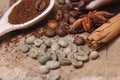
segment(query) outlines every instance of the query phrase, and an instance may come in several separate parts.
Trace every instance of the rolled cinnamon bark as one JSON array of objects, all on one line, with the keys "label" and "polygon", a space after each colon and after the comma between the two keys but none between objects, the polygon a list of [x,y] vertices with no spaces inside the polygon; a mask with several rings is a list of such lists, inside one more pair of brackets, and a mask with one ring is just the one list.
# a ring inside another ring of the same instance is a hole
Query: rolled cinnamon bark
[{"label": "rolled cinnamon bark", "polygon": [[92,49],[96,50],[100,48],[102,46],[107,42],[109,41],[119,34],[120,34],[120,13],[118,14],[109,20],[108,23],[103,24],[103,25],[98,28],[93,32],[89,35],[91,36],[88,36],[88,39],[87,37],[86,41],[90,46]]}]

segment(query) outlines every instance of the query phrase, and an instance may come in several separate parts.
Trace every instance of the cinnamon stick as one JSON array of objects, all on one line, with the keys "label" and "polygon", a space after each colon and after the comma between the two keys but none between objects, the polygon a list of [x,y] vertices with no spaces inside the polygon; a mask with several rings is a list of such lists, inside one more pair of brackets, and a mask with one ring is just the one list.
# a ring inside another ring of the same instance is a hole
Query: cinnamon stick
[{"label": "cinnamon stick", "polygon": [[89,37],[86,39],[86,41],[90,46],[92,49],[96,50],[100,48],[102,46],[107,42],[109,41],[119,34],[120,34],[120,13],[118,14],[109,20],[108,23],[106,23],[101,26],[93,32],[89,35],[91,36],[87,36]]}]

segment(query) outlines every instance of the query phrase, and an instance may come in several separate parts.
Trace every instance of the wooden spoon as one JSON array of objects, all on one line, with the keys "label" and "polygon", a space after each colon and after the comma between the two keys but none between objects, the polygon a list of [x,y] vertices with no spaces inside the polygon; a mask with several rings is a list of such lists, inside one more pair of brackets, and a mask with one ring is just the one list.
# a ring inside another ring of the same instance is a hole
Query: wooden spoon
[{"label": "wooden spoon", "polygon": [[18,0],[14,5],[9,8],[1,19],[0,22],[0,36],[1,36],[11,31],[20,29],[24,29],[29,27],[33,25],[41,20],[47,16],[52,9],[55,3],[55,0],[50,0],[50,3],[46,10],[44,10],[41,14],[29,21],[22,24],[10,24],[8,21],[8,17],[14,7],[19,4],[22,0]]}]

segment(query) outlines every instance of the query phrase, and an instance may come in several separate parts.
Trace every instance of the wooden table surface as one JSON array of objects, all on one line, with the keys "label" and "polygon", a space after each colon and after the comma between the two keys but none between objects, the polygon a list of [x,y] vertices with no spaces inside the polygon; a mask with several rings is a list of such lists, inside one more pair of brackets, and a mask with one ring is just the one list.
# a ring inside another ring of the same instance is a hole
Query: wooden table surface
[{"label": "wooden table surface", "polygon": [[[18,50],[19,46],[20,46],[24,43],[23,41],[25,38],[22,33],[16,31],[16,32],[12,32],[5,35],[2,37],[6,37],[1,39],[0,38],[1,43],[0,41],[0,78],[3,80],[46,80],[46,75],[40,75],[37,69],[38,65],[39,67],[40,65],[37,61],[32,59],[24,54],[19,52]],[[99,52],[100,55],[99,58],[95,60],[91,60],[85,63],[83,67],[79,69],[75,69],[71,66],[63,66],[59,69],[56,70],[59,71],[61,75],[61,79],[59,80],[120,80],[120,34],[119,36],[115,38],[100,49]],[[1,14],[7,9],[9,4],[9,0],[0,0],[0,14]],[[9,45],[5,42],[8,41],[13,41],[17,38],[14,37],[18,37],[17,41],[17,45],[16,43],[12,43]],[[14,33],[18,34],[17,36],[13,36],[14,34]],[[30,34],[28,34],[24,36],[28,36]],[[0,27],[2,27],[1,25]]]}]

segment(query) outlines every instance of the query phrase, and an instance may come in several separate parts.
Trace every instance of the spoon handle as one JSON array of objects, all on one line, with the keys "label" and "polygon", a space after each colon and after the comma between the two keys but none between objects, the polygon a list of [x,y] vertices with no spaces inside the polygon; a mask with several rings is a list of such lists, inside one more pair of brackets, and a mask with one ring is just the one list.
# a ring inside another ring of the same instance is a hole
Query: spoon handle
[{"label": "spoon handle", "polygon": [[0,36],[1,36],[13,30],[15,28],[12,28],[12,25],[8,23],[4,23],[0,22]]}]

